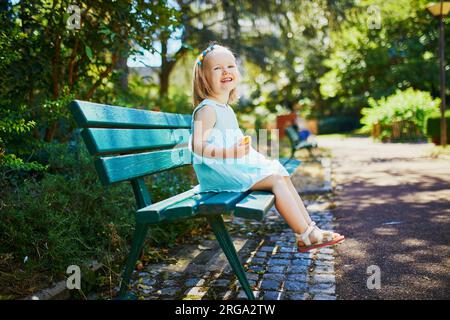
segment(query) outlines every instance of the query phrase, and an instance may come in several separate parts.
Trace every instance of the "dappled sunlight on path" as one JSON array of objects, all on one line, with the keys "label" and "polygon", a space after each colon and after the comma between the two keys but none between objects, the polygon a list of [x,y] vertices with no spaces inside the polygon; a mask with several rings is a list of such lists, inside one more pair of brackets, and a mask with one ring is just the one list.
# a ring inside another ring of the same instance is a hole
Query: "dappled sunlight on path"
[{"label": "dappled sunlight on path", "polygon": [[[334,212],[338,223],[337,232],[344,234],[348,240],[337,249],[338,253],[336,269],[337,275],[337,294],[339,299],[426,299],[449,298],[450,282],[450,160],[434,159],[427,155],[433,144],[393,143],[377,143],[368,138],[359,137],[341,138],[319,138],[318,143],[322,146],[331,148],[333,156],[333,176],[336,189],[336,208]],[[381,271],[381,289],[368,290],[366,283],[368,277],[367,268],[371,265],[378,265]]]}]

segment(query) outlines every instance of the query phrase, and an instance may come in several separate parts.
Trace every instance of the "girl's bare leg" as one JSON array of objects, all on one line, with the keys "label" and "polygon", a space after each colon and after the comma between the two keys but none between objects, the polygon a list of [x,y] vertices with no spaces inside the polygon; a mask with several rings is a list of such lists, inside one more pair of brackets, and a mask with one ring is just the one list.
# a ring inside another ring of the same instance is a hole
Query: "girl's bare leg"
[{"label": "girl's bare leg", "polygon": [[309,224],[302,213],[286,182],[281,175],[274,174],[258,182],[252,186],[251,190],[265,190],[272,191],[275,195],[275,205],[277,209],[291,228],[296,233],[301,233],[305,232]]},{"label": "girl's bare leg", "polygon": [[[290,192],[291,192],[293,197],[296,201],[296,203],[300,211],[303,215],[305,220],[310,224],[311,224],[312,220],[301,198],[291,180],[290,177],[284,176],[284,179],[289,188]],[[336,233],[332,233],[336,236],[338,236],[341,234]]]},{"label": "girl's bare leg", "polygon": [[296,203],[308,224],[311,224],[312,221],[306,208],[301,198],[291,180],[290,177],[284,176],[283,178],[288,186],[291,193],[296,201]]}]

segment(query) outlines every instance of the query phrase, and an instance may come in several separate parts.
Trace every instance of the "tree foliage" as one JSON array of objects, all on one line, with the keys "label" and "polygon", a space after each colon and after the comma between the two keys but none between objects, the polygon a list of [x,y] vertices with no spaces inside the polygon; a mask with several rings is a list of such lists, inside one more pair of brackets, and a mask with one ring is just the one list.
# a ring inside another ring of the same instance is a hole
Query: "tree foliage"
[{"label": "tree foliage", "polygon": [[433,99],[429,92],[420,91],[409,88],[403,91],[398,90],[391,96],[377,100],[369,98],[369,107],[361,109],[363,116],[360,123],[364,124],[363,130],[371,131],[375,125],[380,125],[385,128],[381,135],[381,139],[391,136],[392,124],[401,122],[413,124],[420,132],[424,137],[426,133],[426,121],[429,116],[439,111],[440,99]]},{"label": "tree foliage", "polygon": [[33,148],[37,148],[40,141],[67,140],[72,127],[66,103],[74,98],[109,103],[115,98],[115,83],[123,71],[119,63],[135,50],[131,42],[150,50],[153,48],[153,39],[150,35],[158,28],[171,28],[178,24],[178,13],[164,1],[123,0],[119,1],[77,1],[80,11],[80,28],[72,28],[67,24],[74,14],[68,10],[73,1],[67,0],[34,0],[17,2],[3,1],[0,8],[0,97],[0,148],[3,155],[16,154],[16,159],[31,153]]},{"label": "tree foliage", "polygon": [[[342,22],[339,29],[331,33],[332,48],[328,57],[323,61],[328,70],[320,79],[320,91],[322,96],[335,113],[344,113],[358,115],[360,110],[367,105],[369,97],[377,99],[391,95],[398,89],[403,90],[410,87],[430,92],[434,96],[439,96],[438,65],[438,21],[429,14],[425,8],[428,1],[424,0],[409,0],[391,1],[365,0],[347,10],[346,15],[347,19]],[[379,27],[374,22],[374,14],[379,16]],[[447,61],[449,55],[447,50]]]}]

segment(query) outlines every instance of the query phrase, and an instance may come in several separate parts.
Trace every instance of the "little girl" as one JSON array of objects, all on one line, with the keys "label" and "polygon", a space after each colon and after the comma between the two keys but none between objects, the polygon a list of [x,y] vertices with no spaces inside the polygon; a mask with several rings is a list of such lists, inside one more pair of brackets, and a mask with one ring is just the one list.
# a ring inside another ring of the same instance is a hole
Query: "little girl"
[{"label": "little girl", "polygon": [[275,196],[275,205],[277,209],[295,233],[298,251],[305,252],[313,249],[340,243],[344,240],[344,236],[328,231],[321,230],[311,219],[301,199],[291,181],[288,173],[278,160],[272,160],[268,159],[251,147],[250,143],[244,136],[239,127],[234,110],[228,105],[237,99],[236,87],[240,77],[234,56],[228,48],[215,44],[205,49],[198,57],[194,67],[193,84],[193,99],[195,108],[192,115],[192,132],[189,142],[189,148],[192,152],[193,158],[193,166],[200,184],[200,192],[242,192],[250,190],[264,190],[271,191]]}]

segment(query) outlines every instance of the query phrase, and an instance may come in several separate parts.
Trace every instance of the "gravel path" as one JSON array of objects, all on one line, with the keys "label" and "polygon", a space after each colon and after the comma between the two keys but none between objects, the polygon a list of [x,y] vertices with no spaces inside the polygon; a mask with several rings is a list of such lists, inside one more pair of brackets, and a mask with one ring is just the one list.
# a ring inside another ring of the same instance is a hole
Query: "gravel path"
[{"label": "gravel path", "polygon": [[[450,160],[432,159],[426,155],[432,144],[414,144],[374,143],[370,138],[354,137],[344,139],[338,138],[318,138],[319,145],[332,148],[333,158],[333,173],[336,186],[336,207],[333,211],[337,224],[336,231],[345,235],[347,239],[345,243],[337,247],[336,268],[336,293],[338,299],[450,299]],[[367,282],[370,275],[366,269],[373,265],[380,267],[380,288],[368,289]]]}]

